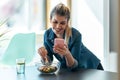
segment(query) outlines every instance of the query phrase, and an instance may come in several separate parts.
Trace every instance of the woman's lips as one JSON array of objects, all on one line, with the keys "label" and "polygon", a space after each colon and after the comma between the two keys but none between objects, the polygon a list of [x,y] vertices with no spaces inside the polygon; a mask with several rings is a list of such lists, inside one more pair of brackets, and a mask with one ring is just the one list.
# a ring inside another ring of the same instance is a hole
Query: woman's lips
[{"label": "woman's lips", "polygon": [[62,30],[59,29],[55,29],[56,32],[60,32]]}]

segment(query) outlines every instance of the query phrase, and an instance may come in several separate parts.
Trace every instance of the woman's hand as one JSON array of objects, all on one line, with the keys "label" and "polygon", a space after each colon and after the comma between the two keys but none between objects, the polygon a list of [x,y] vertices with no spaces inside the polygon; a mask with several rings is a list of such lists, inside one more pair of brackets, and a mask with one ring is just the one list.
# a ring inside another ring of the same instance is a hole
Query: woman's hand
[{"label": "woman's hand", "polygon": [[64,46],[54,45],[53,47],[53,51],[58,54],[62,56],[64,56],[68,54],[69,54],[69,50],[66,43],[65,45],[64,43]]},{"label": "woman's hand", "polygon": [[44,60],[47,56],[47,52],[48,53],[46,49],[44,48],[46,47],[41,47],[38,49],[38,53]]},{"label": "woman's hand", "polygon": [[71,53],[68,48],[66,44],[63,45],[65,46],[54,45],[53,50],[54,52],[60,55],[65,57],[66,63],[68,67],[70,67],[74,65],[74,59],[72,55],[71,54]]}]

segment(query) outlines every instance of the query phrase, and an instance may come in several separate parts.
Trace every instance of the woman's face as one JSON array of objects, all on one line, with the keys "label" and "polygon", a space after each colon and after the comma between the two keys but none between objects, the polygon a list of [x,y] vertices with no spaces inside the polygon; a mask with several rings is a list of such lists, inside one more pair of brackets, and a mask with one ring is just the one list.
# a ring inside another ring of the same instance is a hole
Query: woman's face
[{"label": "woman's face", "polygon": [[53,32],[55,33],[57,37],[63,35],[64,32],[68,24],[67,18],[64,16],[54,15],[50,21],[50,24],[51,22]]}]

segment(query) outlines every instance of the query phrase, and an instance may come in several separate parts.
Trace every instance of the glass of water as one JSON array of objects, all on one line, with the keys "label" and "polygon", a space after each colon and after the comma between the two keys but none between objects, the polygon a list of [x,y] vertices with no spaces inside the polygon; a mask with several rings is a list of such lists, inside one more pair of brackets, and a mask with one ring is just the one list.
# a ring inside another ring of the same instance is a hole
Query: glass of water
[{"label": "glass of water", "polygon": [[19,58],[17,59],[16,60],[16,66],[17,74],[24,74],[25,72],[25,58]]}]

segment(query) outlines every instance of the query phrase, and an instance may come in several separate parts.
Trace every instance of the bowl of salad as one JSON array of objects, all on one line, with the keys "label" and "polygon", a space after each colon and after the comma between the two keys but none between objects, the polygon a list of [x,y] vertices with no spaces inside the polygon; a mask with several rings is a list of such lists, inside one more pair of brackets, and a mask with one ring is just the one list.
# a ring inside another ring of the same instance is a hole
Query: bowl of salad
[{"label": "bowl of salad", "polygon": [[46,65],[42,63],[38,63],[37,65],[37,69],[40,73],[45,74],[54,74],[58,72],[60,68],[60,63],[56,62],[52,62],[50,65]]}]

